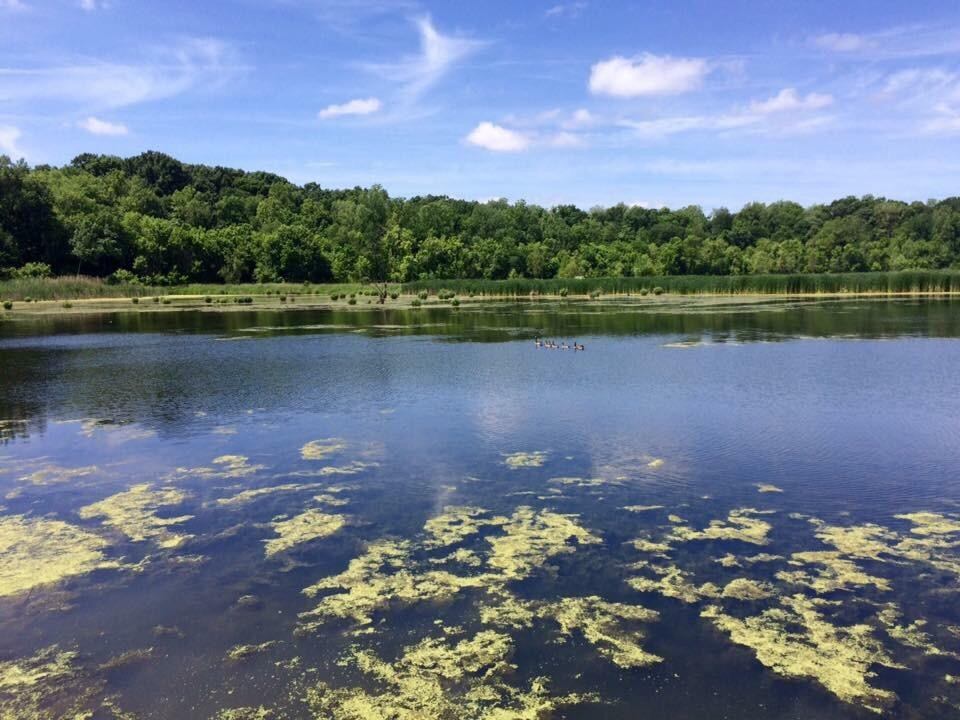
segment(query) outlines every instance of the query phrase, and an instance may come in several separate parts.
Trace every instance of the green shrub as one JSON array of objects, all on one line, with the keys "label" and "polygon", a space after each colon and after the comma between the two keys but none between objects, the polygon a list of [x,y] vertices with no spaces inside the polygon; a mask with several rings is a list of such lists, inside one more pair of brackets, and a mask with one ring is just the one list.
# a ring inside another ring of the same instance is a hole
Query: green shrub
[{"label": "green shrub", "polygon": [[349,299],[355,299],[356,297],[356,293],[350,293],[349,295]]},{"label": "green shrub", "polygon": [[348,301],[348,304],[351,305],[356,305],[356,301],[357,302],[355,297],[350,297]]},{"label": "green shrub", "polygon": [[40,262],[29,262],[18,268],[11,271],[10,277],[14,279],[35,279],[48,278],[52,277],[52,269],[49,264]]},{"label": "green shrub", "polygon": [[66,309],[68,309],[72,307],[72,303],[68,301],[66,301],[62,303],[62,307]]},{"label": "green shrub", "polygon": [[459,299],[453,298],[451,302],[452,307],[455,307],[453,308],[459,307],[460,303]]},{"label": "green shrub", "polygon": [[209,295],[204,297],[204,302],[208,304],[212,303],[213,298]]},{"label": "green shrub", "polygon": [[160,298],[156,296],[155,295],[152,299],[153,304],[154,303],[158,303],[160,302]]},{"label": "green shrub", "polygon": [[287,298],[286,295],[280,295],[279,298],[280,302],[286,302]]},{"label": "green shrub", "polygon": [[660,295],[664,293],[664,289],[659,286],[655,286],[652,291],[654,295]]},{"label": "green shrub", "polygon": [[414,307],[420,307],[421,305],[421,300],[418,298],[416,298],[411,301],[411,306]]},{"label": "green shrub", "polygon": [[428,292],[426,291],[420,291],[417,296],[419,300],[426,300],[428,297]]},{"label": "green shrub", "polygon": [[139,304],[140,300],[138,299],[140,298],[135,296],[131,298],[131,302],[134,304]]},{"label": "green shrub", "polygon": [[560,297],[567,297],[568,293],[568,289],[566,288],[561,288],[559,292]]},{"label": "green shrub", "polygon": [[25,296],[24,298],[24,302],[29,303],[33,302],[33,300],[31,296]]},{"label": "green shrub", "polygon": [[389,297],[393,300],[397,300],[399,297],[399,293],[397,292],[390,292]]},{"label": "green shrub", "polygon": [[7,300],[3,302],[3,306],[5,310],[11,310],[13,307],[13,303],[14,302]]},{"label": "green shrub", "polygon": [[161,302],[163,303],[161,304],[167,305],[171,304],[171,300],[168,298],[163,298]]},{"label": "green shrub", "polygon": [[124,269],[118,269],[106,278],[107,285],[136,285],[140,284],[139,278],[131,271]]},{"label": "green shrub", "polygon": [[642,288],[640,291],[640,295],[643,296],[647,296],[649,291],[648,290],[647,288]]}]

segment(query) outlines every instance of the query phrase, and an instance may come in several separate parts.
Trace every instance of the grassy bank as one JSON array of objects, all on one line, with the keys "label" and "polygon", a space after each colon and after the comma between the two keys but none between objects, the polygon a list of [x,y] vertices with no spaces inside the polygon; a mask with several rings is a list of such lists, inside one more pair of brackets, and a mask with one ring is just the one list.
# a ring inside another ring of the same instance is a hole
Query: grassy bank
[{"label": "grassy bank", "polygon": [[[502,297],[538,295],[555,296],[587,296],[593,294],[640,294],[661,292],[686,295],[697,294],[777,294],[781,295],[858,293],[867,294],[942,293],[960,292],[960,271],[904,271],[900,272],[790,275],[712,276],[676,276],[609,278],[476,280],[424,280],[393,286],[390,291],[412,296],[427,292],[431,297],[445,291],[464,297]],[[109,284],[99,278],[66,276],[58,278],[31,278],[0,281],[0,299],[21,302],[28,300],[75,300],[105,298],[204,296],[348,295],[354,293],[361,296],[373,294],[372,288],[358,283],[330,284],[271,283],[267,284],[197,284],[157,287],[127,284]]]},{"label": "grassy bank", "polygon": [[403,284],[405,293],[451,291],[461,295],[519,296],[533,294],[552,295],[624,294],[652,293],[658,291],[677,294],[801,294],[874,293],[887,294],[960,292],[960,271],[915,271],[864,273],[726,276],[677,276],[606,278],[478,280],[426,280]]}]

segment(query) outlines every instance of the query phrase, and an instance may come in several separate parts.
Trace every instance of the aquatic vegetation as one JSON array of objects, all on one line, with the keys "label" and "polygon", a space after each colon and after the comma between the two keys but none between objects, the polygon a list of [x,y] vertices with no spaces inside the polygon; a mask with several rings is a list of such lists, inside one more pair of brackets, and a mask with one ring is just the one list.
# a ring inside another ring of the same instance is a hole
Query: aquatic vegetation
[{"label": "aquatic vegetation", "polygon": [[558,478],[551,478],[549,482],[566,486],[579,487],[601,487],[607,485],[621,485],[623,481],[619,479],[610,480],[602,478],[556,477]]},{"label": "aquatic vegetation", "polygon": [[176,549],[190,539],[191,535],[171,533],[169,528],[192,519],[192,515],[162,518],[155,513],[162,508],[182,504],[189,496],[177,488],[165,487],[153,490],[148,482],[132,486],[128,489],[80,509],[77,514],[84,519],[103,518],[103,524],[115,528],[135,542],[150,540],[165,549]]},{"label": "aquatic vegetation", "polygon": [[551,557],[562,554],[575,552],[575,547],[568,542],[574,540],[580,545],[599,544],[601,540],[575,522],[577,516],[560,514],[548,511],[535,512],[531,507],[520,506],[503,526],[505,534],[486,538],[491,547],[489,567],[498,572],[506,579],[519,579],[528,576],[535,570],[544,566]]},{"label": "aquatic vegetation", "polygon": [[307,696],[308,705],[317,716],[349,720],[415,720],[419,718],[464,718],[470,720],[546,719],[557,707],[594,700],[593,696],[573,694],[555,697],[548,695],[546,679],[536,678],[527,690],[511,686],[505,680],[515,667],[509,663],[514,644],[508,635],[492,631],[482,631],[453,645],[445,638],[428,638],[409,648],[393,663],[386,662],[371,651],[357,650],[347,660],[380,685],[380,690],[356,687],[333,688],[323,682],[309,690]]},{"label": "aquatic vegetation", "polygon": [[782,489],[775,485],[764,483],[760,483],[755,485],[759,493],[781,493],[784,491]]},{"label": "aquatic vegetation", "polygon": [[500,588],[491,592],[491,596],[496,599],[492,602],[487,602],[480,605],[479,616],[482,623],[486,625],[517,630],[530,627],[538,613],[541,603],[521,599],[508,590]]},{"label": "aquatic vegetation", "polygon": [[261,705],[257,707],[250,706],[226,709],[220,710],[213,720],[273,720],[276,716],[272,710],[266,708]]},{"label": "aquatic vegetation", "polygon": [[194,476],[211,479],[216,478],[239,478],[251,476],[265,469],[266,465],[258,464],[250,464],[248,456],[240,455],[223,455],[215,458],[210,462],[217,467],[177,468],[174,476]]},{"label": "aquatic vegetation", "polygon": [[285,474],[288,477],[325,477],[336,475],[351,475],[358,474],[370,468],[378,467],[379,463],[375,462],[361,461],[352,461],[344,465],[338,466],[325,466],[318,469],[297,471]]},{"label": "aquatic vegetation", "polygon": [[123,652],[110,658],[99,666],[99,670],[111,670],[148,660],[153,657],[153,646],[148,648],[136,649]]},{"label": "aquatic vegetation", "polygon": [[671,549],[670,545],[666,543],[653,541],[647,538],[638,538],[629,542],[638,551],[657,554],[663,554],[667,552]]},{"label": "aquatic vegetation", "polygon": [[655,458],[646,463],[646,467],[652,469],[656,469],[660,467],[664,464],[664,460],[660,458]]},{"label": "aquatic vegetation", "polygon": [[242,491],[229,497],[217,499],[215,503],[220,506],[236,507],[246,504],[262,497],[280,493],[306,491],[312,489],[322,487],[322,483],[309,483],[305,484],[289,483],[286,484],[253,489]]},{"label": "aquatic vegetation", "polygon": [[629,622],[640,623],[651,622],[660,618],[658,613],[641,606],[607,602],[596,596],[583,597],[566,597],[539,610],[539,616],[552,618],[559,624],[561,634],[568,636],[576,630],[604,656],[621,668],[643,667],[661,662],[662,658],[645,650],[640,643],[644,637],[641,631],[629,631],[625,625]]},{"label": "aquatic vegetation", "polygon": [[509,468],[514,469],[541,467],[544,463],[548,454],[546,451],[536,451],[532,452],[518,452],[506,455],[504,462]]},{"label": "aquatic vegetation", "polygon": [[502,525],[508,520],[502,517],[484,518],[488,513],[483,508],[469,507],[451,507],[445,507],[441,514],[432,517],[424,524],[424,530],[429,536],[423,546],[429,549],[443,547],[460,543],[466,538],[479,532],[483,527],[495,525]]},{"label": "aquatic vegetation", "polygon": [[115,569],[121,567],[120,562],[106,558],[104,551],[109,545],[105,539],[86,529],[57,520],[12,515],[0,517],[0,597],[12,596],[101,569]]},{"label": "aquatic vegetation", "polygon": [[725,585],[721,593],[721,597],[741,600],[752,601],[765,599],[775,595],[775,589],[771,584],[747,578],[736,578]]},{"label": "aquatic vegetation", "polygon": [[877,614],[877,618],[886,629],[890,637],[904,645],[913,648],[922,650],[926,655],[948,655],[960,660],[956,654],[946,652],[938,648],[932,641],[931,637],[924,629],[928,623],[922,618],[905,625],[900,624],[902,613],[896,603],[887,603]]},{"label": "aquatic vegetation", "polygon": [[258,644],[241,644],[233,646],[226,654],[226,659],[235,662],[245,660],[255,655],[260,654],[279,644],[279,641],[274,640],[265,642]]},{"label": "aquatic vegetation", "polygon": [[777,572],[776,578],[784,582],[805,586],[820,594],[828,593],[840,590],[851,590],[856,587],[873,586],[879,591],[887,591],[891,590],[889,581],[883,578],[872,576],[865,572],[851,560],[843,557],[841,553],[832,551],[809,551],[792,554],[789,563],[793,565],[820,565],[815,575],[802,570]]},{"label": "aquatic vegetation", "polygon": [[[20,486],[27,485],[43,487],[60,484],[66,484],[78,478],[86,477],[95,474],[99,469],[95,466],[89,466],[73,468],[67,468],[52,464],[46,464],[31,472],[18,477],[16,481]],[[11,490],[5,495],[5,499],[15,499],[23,493],[23,487],[18,487]]]},{"label": "aquatic vegetation", "polygon": [[914,526],[910,532],[920,535],[946,535],[960,533],[960,521],[940,514],[929,512],[917,512],[913,513],[894,515],[895,518],[910,521]]},{"label": "aquatic vegetation", "polygon": [[302,459],[315,461],[324,459],[328,456],[332,454],[341,452],[347,449],[346,443],[342,440],[335,438],[329,438],[327,439],[317,440],[311,441],[302,446],[300,452]]},{"label": "aquatic vegetation", "polygon": [[872,633],[874,628],[866,624],[838,626],[826,620],[820,610],[827,601],[808,598],[802,595],[781,597],[780,606],[767,609],[758,615],[741,618],[726,614],[717,606],[706,607],[700,615],[711,620],[718,629],[728,634],[734,643],[751,648],[761,664],[786,677],[813,679],[842,701],[859,704],[879,713],[896,699],[894,693],[870,685],[868,681],[876,676],[870,669],[876,664],[892,668],[898,667]]},{"label": "aquatic vegetation", "polygon": [[271,526],[279,537],[265,540],[265,555],[269,557],[288,550],[296,546],[309,541],[326,537],[335,533],[343,527],[346,521],[343,516],[325,513],[315,508],[311,508],[293,517],[272,522]]},{"label": "aquatic vegetation", "polygon": [[721,590],[714,583],[705,583],[699,586],[694,585],[689,579],[691,574],[676,566],[663,567],[650,565],[649,569],[660,577],[656,579],[645,577],[634,577],[627,579],[627,584],[632,588],[640,592],[653,592],[688,603],[695,603],[705,598],[715,598],[721,594]]},{"label": "aquatic vegetation", "polygon": [[681,542],[715,540],[735,540],[758,545],[763,545],[768,543],[767,535],[771,529],[771,524],[753,516],[760,514],[765,514],[769,511],[761,511],[749,508],[734,509],[729,513],[726,520],[712,520],[706,528],[699,531],[687,526],[680,526],[673,528],[667,540]]},{"label": "aquatic vegetation", "polygon": [[631,505],[629,506],[625,506],[621,509],[631,512],[634,512],[638,513],[651,511],[665,508],[663,505]]}]

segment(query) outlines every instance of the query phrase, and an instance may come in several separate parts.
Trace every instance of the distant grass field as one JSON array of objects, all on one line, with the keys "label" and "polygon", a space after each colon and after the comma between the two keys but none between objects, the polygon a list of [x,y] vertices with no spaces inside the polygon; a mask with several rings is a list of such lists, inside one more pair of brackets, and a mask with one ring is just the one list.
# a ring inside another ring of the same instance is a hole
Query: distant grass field
[{"label": "distant grass field", "polygon": [[[960,270],[869,273],[719,276],[676,276],[609,278],[475,280],[426,280],[394,285],[389,290],[407,295],[453,293],[462,296],[500,296],[559,295],[582,296],[597,294],[638,294],[663,292],[675,294],[776,294],[781,295],[855,293],[888,294],[921,293],[960,293]],[[373,294],[372,287],[356,283],[326,284],[284,283],[249,284],[194,284],[159,287],[125,284],[109,284],[100,278],[64,276],[57,278],[31,278],[0,281],[0,300],[61,300],[188,295],[192,296],[241,295],[318,295]]]}]

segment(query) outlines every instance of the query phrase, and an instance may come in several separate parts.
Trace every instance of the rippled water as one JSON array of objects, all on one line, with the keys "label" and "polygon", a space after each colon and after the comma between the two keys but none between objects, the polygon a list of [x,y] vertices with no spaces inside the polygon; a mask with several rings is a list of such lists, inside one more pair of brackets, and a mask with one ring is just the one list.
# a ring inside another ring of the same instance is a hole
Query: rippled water
[{"label": "rippled water", "polygon": [[[954,301],[691,302],[644,310],[628,303],[510,304],[412,311],[190,312],[41,318],[0,325],[0,717],[128,717],[409,717],[730,718],[946,717],[960,713],[960,517],[957,470],[960,465],[960,306]],[[584,342],[586,352],[537,349],[537,335]]]}]

